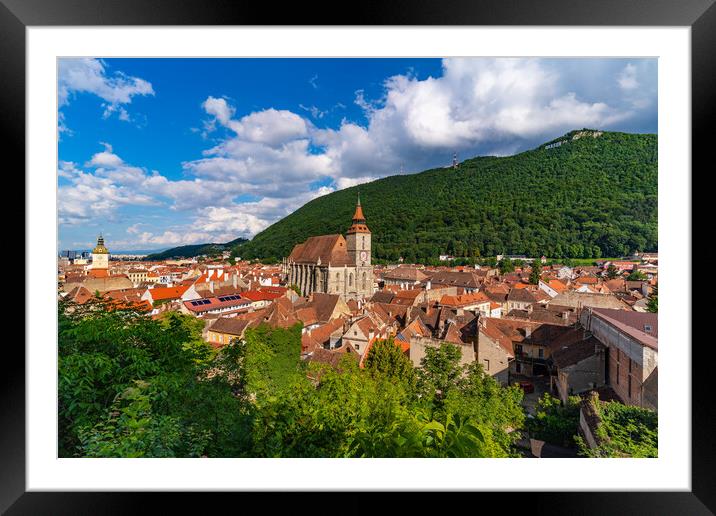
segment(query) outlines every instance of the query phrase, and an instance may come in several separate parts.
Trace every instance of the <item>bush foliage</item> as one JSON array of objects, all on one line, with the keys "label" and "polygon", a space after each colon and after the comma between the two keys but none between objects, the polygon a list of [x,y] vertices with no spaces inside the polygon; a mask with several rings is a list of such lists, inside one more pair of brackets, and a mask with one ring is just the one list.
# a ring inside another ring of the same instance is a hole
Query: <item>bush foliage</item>
[{"label": "bush foliage", "polygon": [[246,331],[246,337],[216,351],[201,340],[202,321],[170,312],[158,321],[126,310],[105,311],[99,302],[83,306],[59,304],[59,455],[65,457],[503,457],[516,455],[513,447],[523,423],[520,389],[501,387],[478,366],[460,367],[458,349],[449,343],[427,354],[419,372],[392,341],[377,342],[364,369],[347,353],[337,367],[300,360],[301,325],[282,330],[263,325]]}]

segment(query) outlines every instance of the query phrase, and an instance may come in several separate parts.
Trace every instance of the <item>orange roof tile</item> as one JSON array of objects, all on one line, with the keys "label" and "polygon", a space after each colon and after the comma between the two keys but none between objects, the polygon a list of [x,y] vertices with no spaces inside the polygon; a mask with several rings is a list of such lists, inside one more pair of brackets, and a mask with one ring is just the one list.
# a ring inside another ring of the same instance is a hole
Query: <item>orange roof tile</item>
[{"label": "orange roof tile", "polygon": [[185,285],[174,287],[161,287],[149,289],[151,297],[155,301],[169,299],[176,299],[181,297],[182,295],[189,287]]}]

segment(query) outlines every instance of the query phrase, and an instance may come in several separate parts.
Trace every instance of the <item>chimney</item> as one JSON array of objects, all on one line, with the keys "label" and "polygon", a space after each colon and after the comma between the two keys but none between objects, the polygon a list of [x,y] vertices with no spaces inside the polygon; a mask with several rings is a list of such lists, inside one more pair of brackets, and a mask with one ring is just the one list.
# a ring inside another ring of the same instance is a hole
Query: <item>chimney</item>
[{"label": "chimney", "polygon": [[210,292],[214,293],[214,282],[213,280],[209,282],[209,288]]},{"label": "chimney", "polygon": [[527,326],[526,328],[525,326],[525,337],[527,338],[531,337],[532,330],[531,327]]},{"label": "chimney", "polygon": [[234,289],[238,288],[238,273],[234,273],[232,277],[233,281],[233,285]]}]

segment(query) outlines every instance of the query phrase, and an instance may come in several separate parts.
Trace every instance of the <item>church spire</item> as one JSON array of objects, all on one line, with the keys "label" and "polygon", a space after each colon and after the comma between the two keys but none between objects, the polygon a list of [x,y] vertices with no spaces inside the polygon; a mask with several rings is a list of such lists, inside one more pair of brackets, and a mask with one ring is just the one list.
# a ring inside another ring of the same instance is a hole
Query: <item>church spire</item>
[{"label": "church spire", "polygon": [[356,207],[356,209],[352,220],[353,220],[354,225],[356,223],[361,223],[365,224],[365,218],[363,214],[359,195],[358,196]]},{"label": "church spire", "polygon": [[355,212],[352,219],[352,224],[348,231],[348,234],[355,233],[370,233],[366,225],[366,220],[362,210],[362,207],[360,201],[360,197],[358,196]]}]

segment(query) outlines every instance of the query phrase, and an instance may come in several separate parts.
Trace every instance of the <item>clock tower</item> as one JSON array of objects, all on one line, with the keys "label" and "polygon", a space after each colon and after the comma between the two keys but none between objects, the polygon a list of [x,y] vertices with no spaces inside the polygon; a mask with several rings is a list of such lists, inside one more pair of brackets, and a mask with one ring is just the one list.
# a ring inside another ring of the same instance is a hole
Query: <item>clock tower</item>
[{"label": "clock tower", "polygon": [[92,254],[92,264],[91,268],[94,270],[107,270],[109,267],[109,253],[108,249],[104,246],[104,240],[101,234],[100,235],[97,242],[97,246],[93,249]]},{"label": "clock tower", "polygon": [[346,240],[348,253],[355,261],[356,267],[370,267],[371,263],[371,233],[367,226],[360,202],[360,198],[358,198],[355,212],[352,220],[352,224],[347,233]]},{"label": "clock tower", "polygon": [[350,297],[365,298],[373,295],[373,268],[371,264],[371,233],[367,226],[360,202],[360,198],[358,198],[355,212],[352,220],[352,224],[348,230],[346,237],[346,244],[347,252],[355,264],[355,281],[351,284],[352,273],[350,273],[347,293]]}]

